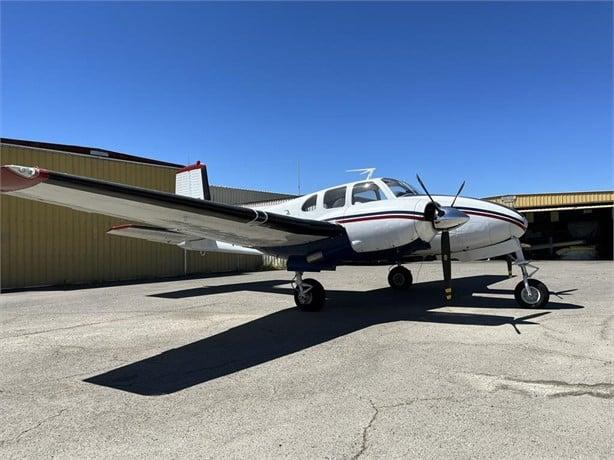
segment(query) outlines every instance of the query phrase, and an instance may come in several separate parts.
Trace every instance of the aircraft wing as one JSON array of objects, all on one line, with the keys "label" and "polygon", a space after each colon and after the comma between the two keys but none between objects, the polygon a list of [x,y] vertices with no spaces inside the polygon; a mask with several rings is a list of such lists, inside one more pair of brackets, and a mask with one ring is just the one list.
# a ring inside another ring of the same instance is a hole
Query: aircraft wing
[{"label": "aircraft wing", "polygon": [[298,218],[237,206],[228,205],[162,192],[36,168],[17,166],[1,166],[0,191],[13,196],[67,207],[81,211],[102,214],[168,230],[170,234],[179,233],[196,238],[207,238],[249,247],[261,248],[298,245],[341,235],[345,232],[343,227],[332,223]]}]

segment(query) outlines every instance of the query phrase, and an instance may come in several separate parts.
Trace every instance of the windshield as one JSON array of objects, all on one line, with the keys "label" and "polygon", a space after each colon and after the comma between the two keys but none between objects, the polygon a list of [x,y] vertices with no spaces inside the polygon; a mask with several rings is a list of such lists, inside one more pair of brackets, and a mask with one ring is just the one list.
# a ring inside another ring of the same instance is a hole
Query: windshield
[{"label": "windshield", "polygon": [[406,196],[413,195],[418,195],[417,191],[413,187],[406,183],[402,181],[388,178],[381,179],[389,188],[396,197]]}]

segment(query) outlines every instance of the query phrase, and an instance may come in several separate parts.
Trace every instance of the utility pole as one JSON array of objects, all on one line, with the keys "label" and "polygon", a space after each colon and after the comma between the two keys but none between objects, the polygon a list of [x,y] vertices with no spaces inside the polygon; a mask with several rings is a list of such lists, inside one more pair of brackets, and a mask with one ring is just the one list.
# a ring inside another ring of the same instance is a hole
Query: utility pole
[{"label": "utility pole", "polygon": [[297,160],[297,175],[298,191],[298,195],[301,195],[301,186],[300,167],[300,160],[301,159]]}]

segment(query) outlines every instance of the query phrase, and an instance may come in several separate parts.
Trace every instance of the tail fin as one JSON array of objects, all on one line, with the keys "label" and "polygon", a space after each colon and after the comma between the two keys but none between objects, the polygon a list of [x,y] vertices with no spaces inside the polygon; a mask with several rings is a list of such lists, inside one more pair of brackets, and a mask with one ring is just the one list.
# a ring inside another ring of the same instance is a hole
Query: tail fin
[{"label": "tail fin", "polygon": [[210,201],[211,199],[210,191],[206,166],[199,161],[198,160],[195,164],[187,166],[179,170],[176,174],[175,194]]}]

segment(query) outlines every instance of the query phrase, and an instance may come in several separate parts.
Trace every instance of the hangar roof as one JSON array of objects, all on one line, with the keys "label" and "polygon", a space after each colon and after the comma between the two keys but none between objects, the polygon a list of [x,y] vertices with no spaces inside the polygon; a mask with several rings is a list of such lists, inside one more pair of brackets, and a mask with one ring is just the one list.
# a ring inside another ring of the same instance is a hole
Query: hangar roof
[{"label": "hangar roof", "polygon": [[[172,169],[173,175],[176,170],[184,167],[184,165],[176,164],[143,157],[126,154],[99,148],[36,141],[7,138],[0,138],[0,144],[17,147],[12,151],[10,156],[21,155],[19,151],[31,149],[38,150],[50,155],[66,154],[83,155],[95,159],[110,159],[156,166]],[[261,190],[244,189],[211,185],[212,200],[228,204],[245,204],[253,202],[267,202],[294,198],[296,195],[278,193]],[[67,171],[78,174],[78,171]]]},{"label": "hangar roof", "polygon": [[177,168],[183,167],[184,165],[176,164],[143,157],[136,156],[93,147],[80,146],[72,145],[43,142],[6,138],[0,138],[0,143],[36,148],[58,151],[77,154],[94,156],[134,162]]},{"label": "hangar roof", "polygon": [[577,209],[603,207],[610,207],[614,206],[614,191],[591,191],[587,192],[574,192],[531,194],[525,194],[487,197],[485,200],[491,201],[502,205],[524,211]]}]

